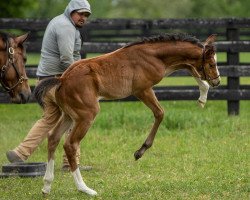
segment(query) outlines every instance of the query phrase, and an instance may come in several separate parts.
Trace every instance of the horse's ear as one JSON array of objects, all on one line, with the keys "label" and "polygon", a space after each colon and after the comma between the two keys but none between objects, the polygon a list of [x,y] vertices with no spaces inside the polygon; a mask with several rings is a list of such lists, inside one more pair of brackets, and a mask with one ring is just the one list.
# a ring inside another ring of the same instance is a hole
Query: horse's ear
[{"label": "horse's ear", "polygon": [[25,42],[28,37],[28,35],[31,33],[29,32],[25,34],[17,37],[13,39],[19,44],[23,44],[21,43]]},{"label": "horse's ear", "polygon": [[214,56],[216,50],[214,46],[210,45],[206,45],[205,48],[205,58],[211,58],[209,57]]},{"label": "horse's ear", "polygon": [[0,49],[5,49],[6,47],[6,43],[2,40],[4,39],[0,38]]},{"label": "horse's ear", "polygon": [[210,45],[214,43],[216,39],[217,35],[215,34],[213,34],[209,36],[206,40],[204,44],[206,47],[206,45]]}]

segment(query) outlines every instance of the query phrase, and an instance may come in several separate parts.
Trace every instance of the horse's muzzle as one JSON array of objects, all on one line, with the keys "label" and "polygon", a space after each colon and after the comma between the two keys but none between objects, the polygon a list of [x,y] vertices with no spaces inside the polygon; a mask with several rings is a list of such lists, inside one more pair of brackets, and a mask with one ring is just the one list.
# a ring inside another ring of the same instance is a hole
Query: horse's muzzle
[{"label": "horse's muzzle", "polygon": [[20,104],[24,104],[28,102],[31,96],[31,92],[21,92],[19,93],[15,96],[11,98],[11,102],[13,103]]}]

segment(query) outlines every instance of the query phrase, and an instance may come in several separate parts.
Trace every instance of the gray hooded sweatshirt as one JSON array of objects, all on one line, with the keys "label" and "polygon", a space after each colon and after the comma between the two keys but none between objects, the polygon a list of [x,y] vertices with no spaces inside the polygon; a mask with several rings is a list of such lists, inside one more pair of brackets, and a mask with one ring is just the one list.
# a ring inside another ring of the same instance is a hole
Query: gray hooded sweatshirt
[{"label": "gray hooded sweatshirt", "polygon": [[40,61],[37,70],[37,76],[41,77],[44,76],[49,76],[61,74],[75,61],[80,60],[81,40],[80,33],[78,29],[72,20],[70,15],[72,11],[80,9],[84,9],[88,12],[91,13],[90,5],[87,0],[71,0],[65,10],[63,14],[57,16],[50,21],[45,31],[42,44],[41,55]]}]

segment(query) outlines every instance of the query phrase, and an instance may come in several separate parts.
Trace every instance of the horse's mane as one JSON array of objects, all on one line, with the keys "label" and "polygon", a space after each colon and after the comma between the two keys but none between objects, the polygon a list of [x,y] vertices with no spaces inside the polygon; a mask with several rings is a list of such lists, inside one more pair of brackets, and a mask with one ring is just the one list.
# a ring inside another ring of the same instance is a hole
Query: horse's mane
[{"label": "horse's mane", "polygon": [[3,40],[3,41],[7,41],[10,36],[9,34],[4,32],[0,32],[0,38],[4,39]]},{"label": "horse's mane", "polygon": [[[13,34],[8,33],[0,31],[0,39],[1,37],[3,41],[6,42],[7,42],[9,38],[12,38],[16,36]],[[24,48],[25,48],[27,47],[23,44],[18,44],[19,47],[23,49]]]},{"label": "horse's mane", "polygon": [[162,34],[155,36],[149,37],[145,37],[143,38],[139,41],[134,42],[127,44],[124,48],[140,44],[151,43],[160,42],[173,41],[190,42],[190,43],[198,45],[198,46],[203,47],[203,45],[196,37],[183,33],[164,33],[166,34]]}]

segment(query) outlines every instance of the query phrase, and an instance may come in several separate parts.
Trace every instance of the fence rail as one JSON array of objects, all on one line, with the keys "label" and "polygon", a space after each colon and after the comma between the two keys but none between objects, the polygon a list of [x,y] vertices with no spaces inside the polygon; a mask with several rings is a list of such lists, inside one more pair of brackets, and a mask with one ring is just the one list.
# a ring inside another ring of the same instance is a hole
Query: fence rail
[{"label": "fence rail", "polygon": [[[250,100],[250,85],[240,85],[240,77],[246,77],[250,76],[250,63],[240,63],[239,54],[245,52],[250,52],[250,18],[228,18],[226,19],[162,19],[154,20],[132,19],[100,19],[90,20],[81,31],[84,39],[84,45],[81,53],[84,58],[89,53],[107,53],[117,49],[123,46],[129,42],[135,41],[139,37],[145,37],[168,32],[185,32],[194,35],[202,41],[210,34],[215,33],[218,35],[218,40],[216,43],[217,51],[226,53],[227,57],[227,61],[223,63],[218,63],[219,69],[221,76],[227,77],[227,85],[209,90],[208,99],[213,100],[227,100],[228,108],[228,114],[233,115],[239,114],[240,100]],[[31,52],[40,53],[43,34],[49,20],[29,19],[18,19],[0,18],[0,30],[25,32],[30,30],[31,34],[28,43],[27,52]],[[172,87],[164,87],[154,87],[156,95],[160,100],[196,100],[199,96],[199,92],[198,87],[193,86],[187,87],[180,86]],[[35,78],[36,66],[32,65],[27,67],[27,73],[30,78]],[[3,89],[0,89],[0,103],[8,103],[9,99],[7,95],[2,93]],[[179,71],[170,76],[190,76],[186,71]],[[132,101],[137,100],[133,97],[129,97],[120,101]]]}]

